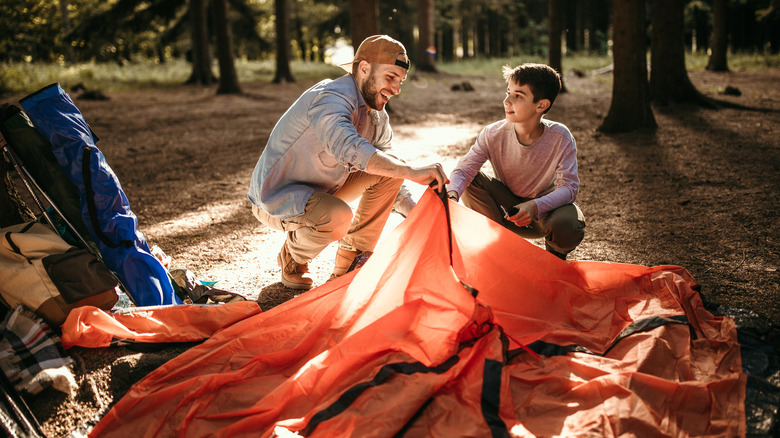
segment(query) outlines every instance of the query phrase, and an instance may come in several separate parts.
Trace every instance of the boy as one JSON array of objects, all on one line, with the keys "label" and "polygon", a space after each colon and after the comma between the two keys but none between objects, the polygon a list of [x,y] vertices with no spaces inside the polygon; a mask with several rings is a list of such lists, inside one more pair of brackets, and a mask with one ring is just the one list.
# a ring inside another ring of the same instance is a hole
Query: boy
[{"label": "boy", "polygon": [[[582,212],[574,202],[578,193],[579,181],[577,174],[576,147],[574,139],[566,126],[543,118],[551,107],[561,88],[560,75],[548,65],[527,63],[514,68],[504,66],[503,73],[508,86],[504,101],[505,119],[486,126],[480,133],[471,149],[460,161],[451,174],[447,185],[449,197],[456,201],[462,196],[464,204],[525,238],[545,238],[546,249],[563,260],[583,240],[585,223]],[[495,178],[481,172],[480,167],[489,160],[494,170]]]}]

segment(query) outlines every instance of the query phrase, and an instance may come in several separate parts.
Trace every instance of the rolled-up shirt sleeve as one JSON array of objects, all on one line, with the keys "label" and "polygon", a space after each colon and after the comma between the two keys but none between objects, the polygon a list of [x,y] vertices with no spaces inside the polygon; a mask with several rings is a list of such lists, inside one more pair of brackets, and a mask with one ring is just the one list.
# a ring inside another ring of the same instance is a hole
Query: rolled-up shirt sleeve
[{"label": "rolled-up shirt sleeve", "polygon": [[[377,150],[368,140],[359,135],[353,122],[353,118],[357,112],[355,107],[343,97],[335,93],[324,91],[313,101],[308,112],[308,118],[318,139],[335,158],[339,162],[352,169],[365,170],[368,162],[371,157]],[[362,123],[371,123],[368,119]]]}]

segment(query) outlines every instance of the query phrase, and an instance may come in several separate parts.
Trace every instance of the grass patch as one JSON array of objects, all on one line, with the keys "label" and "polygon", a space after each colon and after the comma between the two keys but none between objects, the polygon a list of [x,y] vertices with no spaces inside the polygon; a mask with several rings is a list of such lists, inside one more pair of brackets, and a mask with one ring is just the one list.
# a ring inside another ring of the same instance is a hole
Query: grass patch
[{"label": "grass patch", "polygon": [[[31,93],[47,85],[57,82],[66,90],[80,82],[88,89],[95,89],[107,92],[125,91],[139,89],[176,87],[184,83],[191,74],[191,65],[183,60],[171,60],[163,64],[142,61],[120,66],[112,63],[85,63],[73,65],[16,63],[12,64],[0,64],[0,94],[24,94]],[[249,61],[235,60],[239,82],[272,81],[275,71],[275,64],[274,60],[260,61]],[[321,63],[292,61],[291,68],[296,79],[305,80],[339,76],[344,74],[344,70],[338,67]],[[219,69],[214,65],[213,71],[216,75]]]},{"label": "grass patch", "polygon": [[[494,76],[499,79],[502,79],[502,66],[509,65],[512,67],[525,63],[547,63],[547,58],[543,56],[533,55],[521,55],[515,57],[507,58],[469,59],[437,64],[439,70],[446,73],[473,76]],[[568,56],[563,59],[563,65],[564,73],[571,70],[577,70],[586,72],[604,67],[609,65],[613,62],[609,56],[594,56],[576,55],[574,56]]]},{"label": "grass patch", "polygon": [[[85,63],[73,65],[16,63],[12,64],[0,64],[0,95],[27,94],[58,81],[66,90],[81,82],[86,88],[110,92],[140,89],[174,87],[182,85],[190,75],[191,65],[183,60],[171,60],[163,64],[146,60],[123,65],[108,63]],[[509,58],[481,58],[437,63],[440,71],[457,75],[494,77],[500,81],[502,77],[501,69],[505,65],[515,66],[526,62],[547,63],[544,56],[521,55]],[[275,72],[275,60],[254,61],[236,60],[235,64],[240,83],[271,82]],[[729,54],[728,63],[731,71],[762,70],[780,67],[780,55]],[[341,68],[329,64],[298,61],[292,61],[291,68],[296,80],[314,80],[324,78],[334,78],[345,74]],[[572,55],[563,57],[564,74],[576,70],[586,73],[610,65],[613,60],[608,56],[598,56]],[[704,70],[709,57],[704,53],[688,54],[686,56],[686,65],[689,71]],[[213,69],[216,75],[218,71],[216,63]]]}]

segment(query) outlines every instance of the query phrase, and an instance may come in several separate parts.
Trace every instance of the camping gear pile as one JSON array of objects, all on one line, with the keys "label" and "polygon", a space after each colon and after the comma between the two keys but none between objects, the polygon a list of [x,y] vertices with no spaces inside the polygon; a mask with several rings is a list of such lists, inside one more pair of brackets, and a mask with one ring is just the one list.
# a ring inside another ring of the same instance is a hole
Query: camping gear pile
[{"label": "camping gear pile", "polygon": [[[243,296],[197,283],[189,271],[178,269],[175,281],[157,255],[152,254],[143,235],[138,229],[138,222],[115,174],[96,145],[98,140],[71,99],[58,84],[52,84],[20,100],[22,109],[12,104],[0,107],[0,150],[2,157],[16,173],[41,215],[36,221],[0,228],[0,309],[5,317],[0,332],[0,361],[6,398],[0,416],[8,410],[9,423],[37,426],[35,418],[31,418],[17,391],[36,393],[44,386],[52,386],[66,393],[72,390],[72,385],[63,385],[49,377],[56,373],[70,382],[73,378],[66,369],[68,358],[63,355],[64,364],[57,360],[37,360],[29,352],[33,345],[38,353],[48,351],[37,343],[44,339],[62,349],[59,338],[60,327],[70,312],[85,307],[108,311],[118,305],[140,308],[181,304],[187,302],[206,304],[244,300]],[[39,328],[18,334],[19,322],[28,320]],[[15,436],[14,431],[6,427],[5,431]]]}]

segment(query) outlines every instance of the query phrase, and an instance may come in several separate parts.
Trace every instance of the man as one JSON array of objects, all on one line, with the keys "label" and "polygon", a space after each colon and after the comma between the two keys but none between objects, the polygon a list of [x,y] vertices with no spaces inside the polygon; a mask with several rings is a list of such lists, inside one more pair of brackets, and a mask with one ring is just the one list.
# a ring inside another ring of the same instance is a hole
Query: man
[{"label": "man", "polygon": [[[276,124],[253,173],[248,196],[253,205],[253,213],[262,224],[288,233],[277,260],[282,270],[281,279],[284,286],[308,291],[314,282],[307,274],[309,262],[333,241],[340,241],[332,278],[345,274],[357,256],[372,251],[380,236],[404,179],[427,185],[435,181],[436,190],[443,190],[448,180],[440,164],[410,166],[386,153],[393,137],[385,107],[390,98],[398,93],[411,65],[404,46],[386,35],[376,35],[365,39],[359,47],[351,64],[351,73],[334,80],[323,80],[302,94]],[[354,215],[348,204],[359,197],[360,201]]]}]

